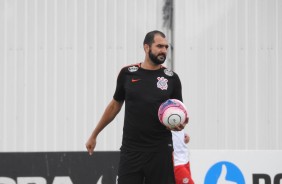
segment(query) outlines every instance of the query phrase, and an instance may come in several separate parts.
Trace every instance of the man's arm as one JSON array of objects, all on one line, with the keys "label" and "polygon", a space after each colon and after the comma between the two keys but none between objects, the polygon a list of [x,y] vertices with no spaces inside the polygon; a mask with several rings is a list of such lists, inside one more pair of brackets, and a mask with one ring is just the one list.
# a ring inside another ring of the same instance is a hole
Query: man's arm
[{"label": "man's arm", "polygon": [[86,143],[86,147],[88,151],[88,152],[91,156],[96,145],[96,139],[99,133],[112,121],[119,112],[123,104],[123,102],[119,102],[113,99],[112,100],[108,105],[105,110],[100,120]]}]

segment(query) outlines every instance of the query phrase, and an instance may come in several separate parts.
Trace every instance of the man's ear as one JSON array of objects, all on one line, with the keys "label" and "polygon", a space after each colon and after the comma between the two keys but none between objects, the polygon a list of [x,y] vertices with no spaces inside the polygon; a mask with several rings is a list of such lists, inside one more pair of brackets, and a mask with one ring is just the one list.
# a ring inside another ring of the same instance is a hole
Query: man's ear
[{"label": "man's ear", "polygon": [[144,44],[144,50],[147,54],[149,52],[150,46],[148,44]]}]

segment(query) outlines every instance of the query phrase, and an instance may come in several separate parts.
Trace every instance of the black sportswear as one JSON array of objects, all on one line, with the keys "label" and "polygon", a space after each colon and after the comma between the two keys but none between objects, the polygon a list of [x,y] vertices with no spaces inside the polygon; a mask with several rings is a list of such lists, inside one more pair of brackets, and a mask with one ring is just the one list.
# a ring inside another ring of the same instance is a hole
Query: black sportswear
[{"label": "black sportswear", "polygon": [[116,90],[113,98],[117,101],[125,101],[125,113],[122,145],[120,150],[143,151],[156,151],[172,144],[171,132],[165,126],[161,124],[158,118],[158,109],[161,103],[168,99],[178,99],[182,101],[181,84],[180,80],[177,74],[162,66],[157,70],[147,70],[142,68],[140,63],[138,64],[132,65],[122,68],[118,76]]}]

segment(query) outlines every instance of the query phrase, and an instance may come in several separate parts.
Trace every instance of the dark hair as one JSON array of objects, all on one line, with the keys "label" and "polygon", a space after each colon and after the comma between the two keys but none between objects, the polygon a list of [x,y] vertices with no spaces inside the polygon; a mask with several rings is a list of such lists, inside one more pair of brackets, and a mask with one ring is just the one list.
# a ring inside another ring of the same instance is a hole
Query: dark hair
[{"label": "dark hair", "polygon": [[154,38],[156,34],[160,35],[161,37],[166,38],[165,34],[162,32],[157,30],[153,30],[155,31],[148,32],[145,37],[144,40],[143,45],[147,44],[147,45],[151,46],[154,41]]}]

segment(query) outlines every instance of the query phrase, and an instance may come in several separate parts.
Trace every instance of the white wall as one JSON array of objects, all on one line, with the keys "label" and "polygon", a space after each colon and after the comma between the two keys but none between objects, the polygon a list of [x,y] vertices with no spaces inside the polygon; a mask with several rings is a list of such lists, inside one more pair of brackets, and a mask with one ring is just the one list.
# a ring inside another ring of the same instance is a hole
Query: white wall
[{"label": "white wall", "polygon": [[[116,78],[121,67],[131,63],[136,63],[143,60],[143,53],[142,44],[145,33],[154,29],[160,29],[162,24],[161,15],[162,0],[152,1],[124,0],[8,0],[0,0],[0,7],[0,128],[0,151],[60,151],[85,150],[84,145],[87,139],[107,104],[111,100],[115,87]],[[122,114],[100,135],[97,150],[118,150],[121,143],[123,121]]]},{"label": "white wall", "polygon": [[182,78],[184,99],[189,109],[191,118],[189,129],[192,138],[190,146],[195,149],[282,149],[282,81],[282,0],[253,0],[249,1],[241,0],[177,0],[175,4],[175,69]]},{"label": "white wall", "polygon": [[[0,151],[76,151],[84,150],[84,143],[102,114],[105,107],[112,97],[114,91],[116,76],[122,66],[144,60],[142,44],[145,33],[154,29],[162,29],[162,12],[163,0],[151,1],[145,0],[6,0],[0,0]],[[282,2],[278,0],[253,0],[249,1],[221,0],[175,0],[175,46],[175,71],[180,75],[183,85],[183,95],[190,114],[191,120],[187,130],[191,135],[190,148],[195,149],[282,149],[281,120],[282,105],[281,61],[281,23]],[[121,142],[123,119],[123,112],[99,135],[97,150],[118,150]]]}]

